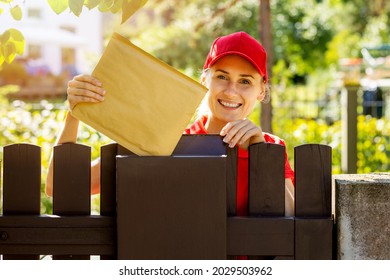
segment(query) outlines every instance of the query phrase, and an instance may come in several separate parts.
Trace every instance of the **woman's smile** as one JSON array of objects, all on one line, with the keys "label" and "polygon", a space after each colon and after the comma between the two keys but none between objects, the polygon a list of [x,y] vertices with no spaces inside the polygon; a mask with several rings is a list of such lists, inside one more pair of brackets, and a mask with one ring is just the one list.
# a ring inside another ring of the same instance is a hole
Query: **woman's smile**
[{"label": "woman's smile", "polygon": [[241,106],[243,104],[230,101],[226,101],[221,99],[218,99],[219,104],[220,104],[224,107],[228,109],[235,109]]}]

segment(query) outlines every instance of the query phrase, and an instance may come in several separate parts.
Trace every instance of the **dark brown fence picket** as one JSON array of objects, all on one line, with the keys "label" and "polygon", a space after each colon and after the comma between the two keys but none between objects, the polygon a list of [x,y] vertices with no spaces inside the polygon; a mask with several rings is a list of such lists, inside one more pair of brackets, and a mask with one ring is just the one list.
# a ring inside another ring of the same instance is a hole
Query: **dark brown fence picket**
[{"label": "dark brown fence picket", "polygon": [[[117,155],[136,155],[115,142],[101,147],[101,174],[100,207],[100,215],[112,217],[116,220],[116,167]],[[99,259],[106,260],[111,260],[117,258],[117,251],[115,246],[115,252],[111,255],[101,255]],[[115,230],[115,243],[116,239],[117,231]],[[115,228],[116,230],[116,222],[115,224]]]},{"label": "dark brown fence picket", "polygon": [[[19,215],[40,215],[40,209],[41,177],[41,148],[37,146],[28,144],[15,144],[4,147],[4,165],[3,198],[3,212],[4,216]],[[39,259],[39,255],[35,255],[31,254],[27,255],[21,254],[8,254],[3,255],[3,259],[21,259],[25,260],[30,259],[32,260]],[[8,235],[10,233],[2,232],[2,239],[6,240],[13,237]]]},{"label": "dark brown fence picket", "polygon": [[115,203],[116,199],[116,176],[115,172],[116,168],[116,159],[118,144],[115,143],[107,145],[101,147],[101,187],[100,191],[101,195],[100,202],[100,211],[101,215],[114,216],[116,215],[116,207]]},{"label": "dark brown fence picket", "polygon": [[274,216],[285,216],[285,178],[284,174],[285,166],[285,147],[281,145],[268,143],[261,143],[259,144],[251,145],[249,149],[249,215]]},{"label": "dark brown fence picket", "polygon": [[[101,147],[101,178],[100,201],[100,215],[107,216],[116,217],[116,156],[118,153],[118,144],[113,143]],[[115,255],[104,255],[100,256],[100,259],[105,260],[115,259],[117,253],[115,249]],[[115,233],[116,236],[116,230]]]},{"label": "dark brown fence picket", "polygon": [[[91,185],[90,181],[91,159],[91,148],[80,144],[66,143],[54,147],[53,166],[53,214],[63,216],[90,215],[91,207],[90,203]],[[59,260],[68,259],[89,259],[90,255],[54,255],[53,259]]]},{"label": "dark brown fence picket", "polygon": [[331,206],[332,197],[331,182],[332,152],[331,147],[318,144],[308,144],[295,147],[295,217],[295,259],[332,259],[332,250],[333,246],[332,242],[333,222]]},{"label": "dark brown fence picket", "polygon": [[41,177],[41,149],[40,147],[28,144],[14,144],[4,147],[4,162],[6,163],[4,166],[4,207],[3,209],[4,215],[14,215],[21,214],[40,215],[40,209]]},{"label": "dark brown fence picket", "polygon": [[101,174],[100,207],[100,214],[106,216],[116,216],[116,161],[117,155],[135,155],[135,154],[116,143],[113,143],[102,146],[100,156],[101,166],[100,170]]},{"label": "dark brown fence picket", "polygon": [[331,201],[332,157],[332,149],[328,146],[317,144],[307,144],[295,147],[294,163],[296,192],[296,206],[295,215],[299,217],[331,217]]}]

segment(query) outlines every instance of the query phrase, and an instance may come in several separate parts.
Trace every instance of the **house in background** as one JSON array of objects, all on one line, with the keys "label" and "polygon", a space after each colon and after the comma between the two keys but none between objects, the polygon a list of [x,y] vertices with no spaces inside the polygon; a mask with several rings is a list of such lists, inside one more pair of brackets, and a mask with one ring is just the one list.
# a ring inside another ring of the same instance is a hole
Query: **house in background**
[{"label": "house in background", "polygon": [[[90,11],[84,7],[80,16],[78,17],[68,11],[66,11],[58,15],[52,10],[46,0],[35,0],[33,1],[24,1],[21,5],[23,13],[23,18],[19,21],[15,21],[6,10],[0,17],[0,34],[9,28],[15,28],[21,31],[25,38],[25,51],[23,56],[16,59],[16,62],[23,63],[27,72],[26,76],[28,80],[22,83],[21,91],[27,90],[26,95],[33,95],[34,88],[41,87],[40,91],[42,92],[42,86],[56,86],[59,95],[67,81],[77,73],[90,73],[101,55],[103,48],[102,21],[102,14],[96,9]],[[8,82],[3,80],[3,84]]]}]

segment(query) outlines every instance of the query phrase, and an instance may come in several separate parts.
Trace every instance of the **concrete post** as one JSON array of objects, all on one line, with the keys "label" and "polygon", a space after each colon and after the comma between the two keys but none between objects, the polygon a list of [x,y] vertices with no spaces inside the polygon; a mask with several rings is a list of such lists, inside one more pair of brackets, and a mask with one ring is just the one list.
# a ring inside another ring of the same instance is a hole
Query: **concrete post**
[{"label": "concrete post", "polygon": [[337,234],[337,259],[356,260],[389,260],[390,258],[390,197],[390,173],[376,173],[370,174],[335,175],[335,190],[336,196],[335,203],[335,207]]}]

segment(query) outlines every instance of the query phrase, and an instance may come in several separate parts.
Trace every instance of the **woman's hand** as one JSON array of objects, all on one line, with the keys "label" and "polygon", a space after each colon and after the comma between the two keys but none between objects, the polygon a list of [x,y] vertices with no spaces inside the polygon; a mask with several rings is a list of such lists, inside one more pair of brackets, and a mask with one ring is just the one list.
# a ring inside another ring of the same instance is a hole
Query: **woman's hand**
[{"label": "woman's hand", "polygon": [[247,150],[249,145],[257,143],[265,142],[265,140],[261,128],[257,126],[252,122],[248,119],[243,119],[245,120],[241,120],[230,122],[221,130],[220,135],[224,136],[223,141],[228,144],[232,148],[237,145],[241,148]]},{"label": "woman's hand", "polygon": [[97,103],[104,100],[105,91],[102,87],[102,83],[94,77],[84,74],[76,76],[68,82],[67,95],[67,99],[69,103],[69,109],[72,110],[77,104],[85,102]]}]

